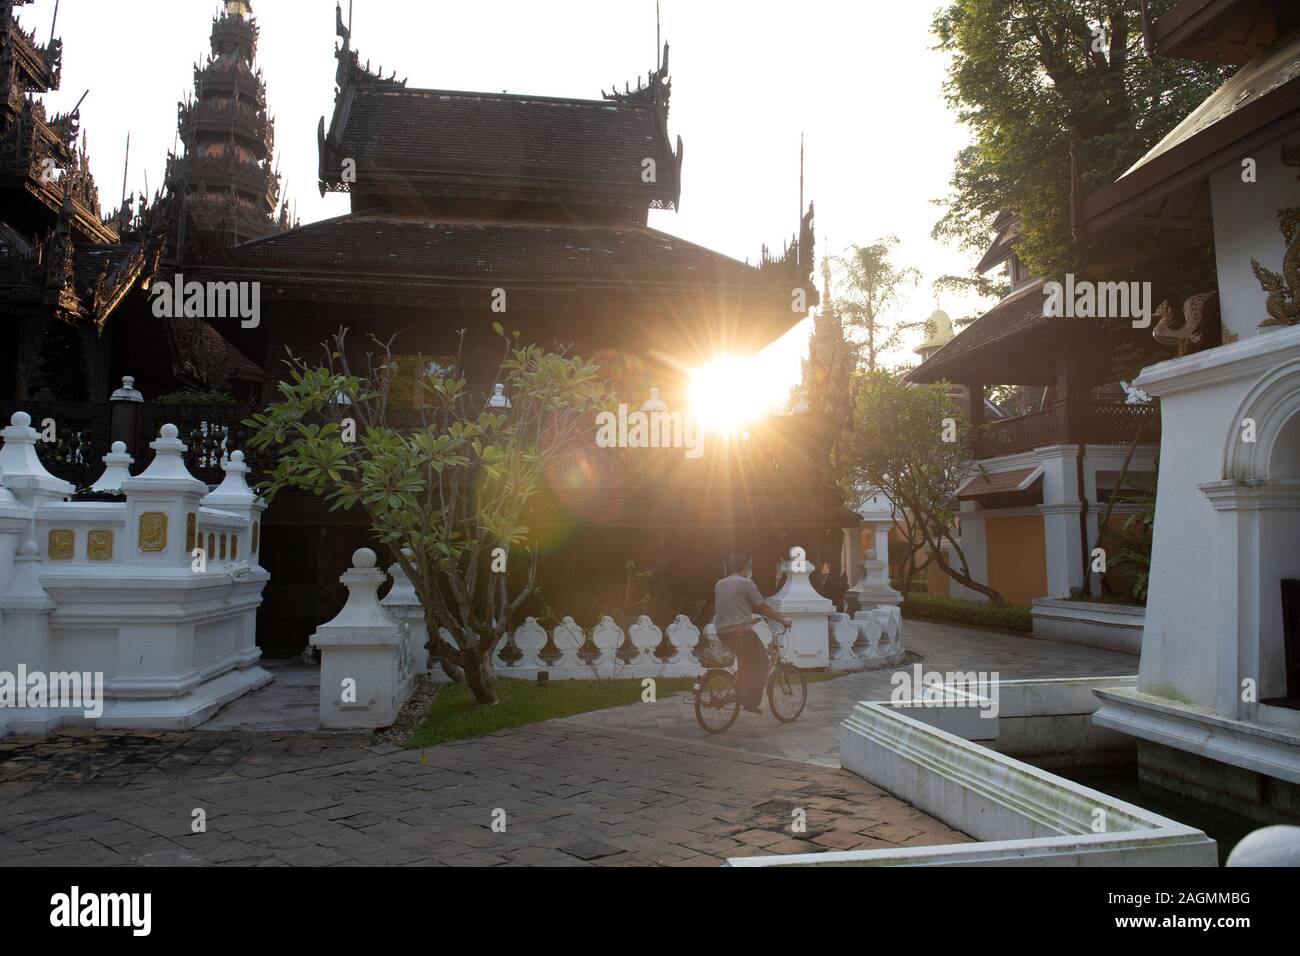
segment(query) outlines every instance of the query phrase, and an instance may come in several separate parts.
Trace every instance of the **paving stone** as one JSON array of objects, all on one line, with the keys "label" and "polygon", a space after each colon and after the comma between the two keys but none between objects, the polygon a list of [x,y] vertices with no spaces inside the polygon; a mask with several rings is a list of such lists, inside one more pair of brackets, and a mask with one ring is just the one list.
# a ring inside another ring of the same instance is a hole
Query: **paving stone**
[{"label": "paving stone", "polygon": [[[838,767],[838,727],[857,700],[888,698],[891,671],[877,671],[811,684],[806,713],[791,726],[746,715],[725,735],[704,739],[689,709],[670,699],[547,722],[418,752],[371,744],[369,734],[229,729],[136,733],[67,729],[45,739],[13,738],[0,742],[0,865],[331,865],[715,865],[729,857],[967,841],[966,837]],[[909,620],[907,646],[925,655],[926,669],[998,671],[1003,679],[1133,674],[1137,658],[1093,649]],[[208,810],[208,833],[190,833],[192,808]],[[508,832],[491,833],[491,811],[507,810]],[[807,832],[788,832],[795,808],[807,811]],[[275,720],[264,695],[254,702],[265,720]]]}]

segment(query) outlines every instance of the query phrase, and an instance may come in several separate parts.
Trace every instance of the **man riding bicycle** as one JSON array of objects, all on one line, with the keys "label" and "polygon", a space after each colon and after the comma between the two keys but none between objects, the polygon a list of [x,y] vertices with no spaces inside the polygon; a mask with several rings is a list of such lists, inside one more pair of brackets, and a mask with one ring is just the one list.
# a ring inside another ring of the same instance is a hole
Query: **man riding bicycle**
[{"label": "man riding bicycle", "polygon": [[760,705],[768,673],[768,655],[761,640],[753,630],[753,617],[756,612],[789,628],[793,622],[768,605],[752,579],[752,561],[747,555],[738,553],[730,556],[726,564],[727,575],[715,584],[715,627],[719,640],[736,657],[738,669],[736,688],[740,706],[752,713],[761,713]]}]

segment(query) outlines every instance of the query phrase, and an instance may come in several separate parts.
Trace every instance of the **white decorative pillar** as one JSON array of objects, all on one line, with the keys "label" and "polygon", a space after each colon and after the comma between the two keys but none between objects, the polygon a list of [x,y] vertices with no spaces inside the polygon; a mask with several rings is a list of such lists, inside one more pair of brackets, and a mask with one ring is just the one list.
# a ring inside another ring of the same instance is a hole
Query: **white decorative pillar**
[{"label": "white decorative pillar", "polygon": [[794,622],[787,639],[786,658],[799,667],[807,669],[826,668],[829,664],[829,615],[834,612],[833,603],[818,593],[812,586],[810,576],[815,566],[806,559],[806,552],[799,546],[790,550],[790,560],[781,563],[780,570],[786,574],[786,580],[780,592],[766,600],[770,606]]},{"label": "white decorative pillar", "polygon": [[353,567],[339,578],[349,592],[345,606],[333,620],[320,626],[309,642],[321,652],[320,724],[325,729],[374,729],[392,725],[409,692],[413,678],[410,659],[405,656],[405,628],[378,603],[377,591],[387,578],[383,571],[376,568],[377,558],[373,551],[364,547],[353,554]]},{"label": "white decorative pillar", "polygon": [[[387,612],[407,628],[409,649],[415,674],[425,674],[429,669],[428,639],[425,612],[415,589],[400,562],[396,562],[388,569],[393,581],[392,587],[380,604]],[[403,553],[409,560],[413,560],[413,550],[403,548]]]},{"label": "white decorative pillar", "polygon": [[[250,590],[254,587],[261,589],[269,578],[269,574],[261,566],[254,548],[255,528],[260,526],[261,517],[268,505],[249,488],[247,477],[251,472],[242,451],[234,450],[222,466],[225,477],[221,484],[201,500],[200,507],[236,515],[242,522],[243,530],[231,534],[229,555],[232,563],[246,565],[255,572],[251,577],[239,577],[235,587]],[[251,665],[260,659],[261,653],[256,644],[257,616],[255,607],[249,607],[243,614],[236,636],[242,666]],[[207,555],[210,562],[218,556]]]},{"label": "white decorative pillar", "polygon": [[10,426],[0,431],[3,444],[0,448],[0,471],[5,475],[5,486],[22,505],[34,509],[47,502],[62,500],[74,493],[75,489],[71,484],[50,474],[40,462],[36,452],[36,444],[40,439],[40,433],[31,427],[31,416],[25,412],[20,411],[12,414]]},{"label": "white decorative pillar", "polygon": [[50,672],[49,616],[57,606],[40,582],[41,553],[38,543],[30,539],[22,545],[13,561],[13,569],[0,600],[0,612],[3,616],[3,631],[0,635],[0,670],[15,673],[21,664],[27,672]]},{"label": "white decorative pillar", "polygon": [[248,563],[255,566],[259,564],[258,555],[253,547],[253,528],[259,525],[263,514],[267,507],[265,500],[257,496],[248,485],[247,478],[252,469],[245,463],[245,453],[235,449],[222,466],[225,476],[221,484],[201,501],[201,505],[237,515],[244,520],[247,532],[240,537],[238,553],[249,557]]},{"label": "white decorative pillar", "polygon": [[1083,582],[1084,540],[1080,517],[1083,510],[1078,473],[1079,446],[1074,445],[1056,445],[1034,450],[1044,467],[1043,486],[1043,503],[1038,509],[1043,516],[1048,594],[1051,598],[1070,598],[1073,589],[1081,589]]},{"label": "white decorative pillar", "polygon": [[182,457],[187,448],[178,438],[178,428],[167,423],[160,429],[160,437],[149,445],[155,452],[155,459],[141,475],[123,480],[120,485],[127,498],[127,534],[126,563],[189,571],[192,551],[196,546],[198,515],[201,501],[208,493],[208,486],[189,473]]},{"label": "white decorative pillar", "polygon": [[[880,606],[901,606],[904,597],[890,585],[888,569],[889,534],[893,526],[893,505],[883,494],[877,493],[866,496],[857,510],[871,536],[872,544],[861,560],[862,575],[849,592],[857,602],[858,611]],[[857,551],[861,553],[860,538]]]},{"label": "white decorative pillar", "polygon": [[106,466],[105,470],[90,488],[95,492],[120,492],[122,481],[131,477],[130,466],[134,463],[134,459],[127,451],[127,445],[123,442],[119,441],[113,443],[110,453],[106,455],[102,459]]},{"label": "white decorative pillar", "polygon": [[[22,505],[6,486],[4,474],[0,471],[0,595],[4,592],[20,542],[25,541],[32,532],[33,511]],[[0,633],[3,633],[3,624],[0,620]]]}]

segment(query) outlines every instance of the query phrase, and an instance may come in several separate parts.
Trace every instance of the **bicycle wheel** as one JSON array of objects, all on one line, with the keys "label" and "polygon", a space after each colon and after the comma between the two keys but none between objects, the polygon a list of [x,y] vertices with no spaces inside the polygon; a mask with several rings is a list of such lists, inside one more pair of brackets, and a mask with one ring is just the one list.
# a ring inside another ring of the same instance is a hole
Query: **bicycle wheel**
[{"label": "bicycle wheel", "polygon": [[795,666],[787,662],[781,662],[776,667],[768,682],[768,698],[771,712],[778,721],[789,723],[798,718],[806,705],[807,697],[807,683],[804,674]]},{"label": "bicycle wheel", "polygon": [[695,715],[700,726],[709,734],[717,734],[727,731],[736,721],[739,710],[739,700],[736,692],[734,676],[727,670],[710,670],[700,678],[695,687]]}]

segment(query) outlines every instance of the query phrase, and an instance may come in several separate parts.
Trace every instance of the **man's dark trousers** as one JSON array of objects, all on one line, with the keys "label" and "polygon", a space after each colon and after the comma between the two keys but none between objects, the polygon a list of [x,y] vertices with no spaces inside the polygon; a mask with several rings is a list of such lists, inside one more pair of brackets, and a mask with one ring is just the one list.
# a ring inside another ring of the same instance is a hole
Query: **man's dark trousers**
[{"label": "man's dark trousers", "polygon": [[748,708],[757,708],[761,703],[767,676],[768,659],[766,650],[761,640],[751,628],[729,630],[718,636],[724,646],[736,656],[738,662],[737,693],[740,706]]}]

